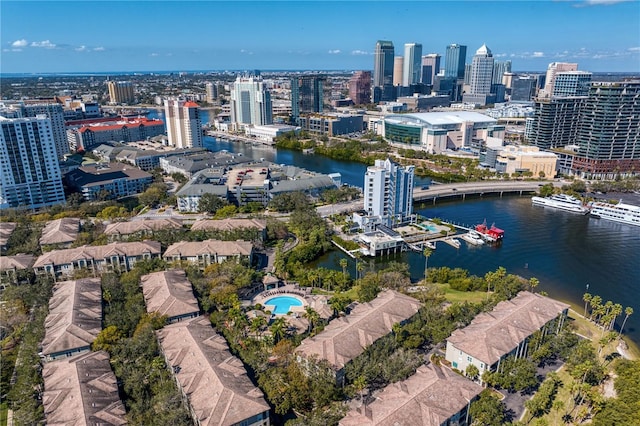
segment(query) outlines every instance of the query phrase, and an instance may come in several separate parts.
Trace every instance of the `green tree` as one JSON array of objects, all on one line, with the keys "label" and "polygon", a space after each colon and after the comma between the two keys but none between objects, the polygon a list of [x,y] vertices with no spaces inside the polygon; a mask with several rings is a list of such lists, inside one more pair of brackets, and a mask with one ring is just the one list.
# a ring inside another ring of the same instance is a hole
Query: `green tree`
[{"label": "green tree", "polygon": [[343,258],[341,258],[339,263],[342,269],[343,273],[343,277],[345,280],[346,282],[346,269],[348,265],[348,263],[347,259]]},{"label": "green tree", "polygon": [[592,298],[592,296],[590,293],[586,292],[583,296],[583,300],[585,303],[584,312],[584,316],[586,319],[587,315],[587,306],[590,302]]},{"label": "green tree", "polygon": [[270,327],[271,332],[275,343],[277,343],[284,338],[287,334],[287,325],[286,321],[283,317],[279,317],[275,319]]},{"label": "green tree", "polygon": [[619,336],[619,338],[622,334],[624,330],[624,326],[626,325],[627,318],[628,319],[633,313],[634,312],[632,307],[626,307],[625,310],[625,317],[623,321],[623,323],[620,329]]},{"label": "green tree", "polygon": [[465,375],[469,378],[474,381],[478,378],[479,374],[479,369],[473,364],[469,364],[465,370]]},{"label": "green tree", "polygon": [[424,278],[424,279],[426,283],[428,272],[428,259],[431,255],[433,250],[426,246],[425,246],[423,250],[423,254],[425,258]]},{"label": "green tree", "polygon": [[218,210],[227,205],[227,203],[221,198],[211,193],[204,193],[200,198],[198,202],[198,211],[201,213],[206,213],[215,214]]},{"label": "green tree", "polygon": [[505,404],[496,398],[489,389],[485,389],[480,393],[480,397],[475,401],[471,403],[469,413],[471,417],[472,426],[503,426],[506,422],[506,418],[505,414],[506,408]]},{"label": "green tree", "polygon": [[92,350],[95,351],[104,350],[108,352],[112,352],[113,345],[117,344],[124,336],[118,329],[115,325],[110,325],[102,330],[96,337],[92,345]]}]

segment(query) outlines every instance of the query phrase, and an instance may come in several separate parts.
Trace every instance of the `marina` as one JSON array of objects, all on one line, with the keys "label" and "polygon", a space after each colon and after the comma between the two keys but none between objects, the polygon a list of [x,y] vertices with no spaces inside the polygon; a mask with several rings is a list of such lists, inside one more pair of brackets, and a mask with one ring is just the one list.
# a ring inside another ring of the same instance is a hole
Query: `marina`
[{"label": "marina", "polygon": [[561,210],[582,214],[585,214],[589,213],[589,209],[583,205],[582,201],[570,195],[564,194],[554,194],[548,197],[541,197],[535,196],[531,199],[533,205],[548,207]]}]

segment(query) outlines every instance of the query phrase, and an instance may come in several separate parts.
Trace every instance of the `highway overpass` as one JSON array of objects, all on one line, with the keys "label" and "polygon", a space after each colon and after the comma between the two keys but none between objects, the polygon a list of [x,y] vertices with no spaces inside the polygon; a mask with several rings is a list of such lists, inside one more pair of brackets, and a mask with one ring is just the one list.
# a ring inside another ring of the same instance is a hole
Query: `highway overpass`
[{"label": "highway overpass", "polygon": [[[497,195],[501,196],[505,194],[516,194],[520,195],[538,192],[541,186],[549,181],[481,181],[479,182],[441,184],[433,185],[426,189],[415,188],[413,196],[415,202],[420,202],[433,201],[434,204],[438,199],[457,198],[465,198],[469,196]],[[554,185],[559,185],[559,183],[554,183]]]}]

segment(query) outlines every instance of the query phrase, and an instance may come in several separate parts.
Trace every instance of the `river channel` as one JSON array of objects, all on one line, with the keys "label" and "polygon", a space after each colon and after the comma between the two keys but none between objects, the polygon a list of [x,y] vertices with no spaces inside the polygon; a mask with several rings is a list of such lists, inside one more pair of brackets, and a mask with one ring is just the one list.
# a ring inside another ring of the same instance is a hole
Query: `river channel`
[{"label": "river channel", "polygon": [[[634,313],[627,322],[624,333],[640,346],[640,228],[636,227],[531,205],[530,196],[510,196],[506,197],[471,198],[449,202],[414,206],[414,211],[426,217],[435,217],[460,224],[473,225],[485,221],[505,230],[505,237],[501,246],[469,246],[462,240],[459,250],[440,242],[429,259],[429,267],[445,266],[466,268],[473,274],[482,275],[503,265],[509,272],[528,278],[535,277],[540,280],[539,291],[546,291],[550,296],[571,303],[580,313],[583,309],[582,297],[587,288],[590,293],[634,309]],[[261,158],[281,164],[291,164],[321,173],[341,172],[344,183],[362,187],[366,168],[364,164],[334,160],[321,156],[303,154],[299,152],[220,141],[210,137],[205,137],[205,146],[212,151],[226,150],[256,159]],[[380,268],[392,261],[409,263],[412,279],[419,280],[424,274],[424,257],[419,253],[407,252],[392,256],[373,259],[367,263],[369,268]],[[341,270],[339,260],[345,256],[340,251],[332,251],[315,262],[315,266]],[[349,271],[355,274],[355,264],[349,259]],[[425,185],[429,180],[417,179],[416,186]]]}]

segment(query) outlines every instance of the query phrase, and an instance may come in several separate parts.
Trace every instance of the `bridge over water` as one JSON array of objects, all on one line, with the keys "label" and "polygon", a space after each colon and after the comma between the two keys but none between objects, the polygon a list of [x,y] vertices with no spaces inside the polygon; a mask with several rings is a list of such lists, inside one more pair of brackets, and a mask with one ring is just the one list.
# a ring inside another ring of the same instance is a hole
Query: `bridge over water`
[{"label": "bridge over water", "polygon": [[[479,196],[488,195],[518,194],[519,195],[538,192],[541,186],[550,182],[534,181],[483,181],[479,182],[459,183],[433,185],[427,189],[423,189],[415,188],[413,196],[414,202],[418,202],[433,201],[434,205],[438,199],[455,198],[460,198],[464,199],[469,195]],[[554,186],[562,184],[554,182]]]}]

